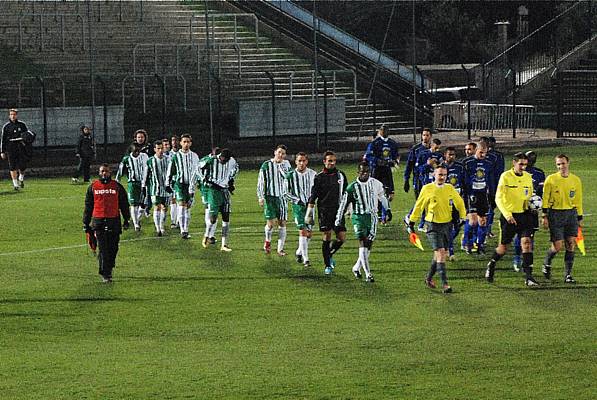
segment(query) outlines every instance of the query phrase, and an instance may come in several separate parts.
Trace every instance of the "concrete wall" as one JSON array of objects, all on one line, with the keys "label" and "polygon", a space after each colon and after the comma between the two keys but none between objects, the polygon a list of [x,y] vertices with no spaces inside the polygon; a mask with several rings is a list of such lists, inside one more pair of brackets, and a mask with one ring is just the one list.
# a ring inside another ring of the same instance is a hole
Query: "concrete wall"
[{"label": "concrete wall", "polygon": [[[91,107],[49,107],[47,111],[47,138],[48,146],[76,146],[80,133],[79,126],[84,125],[91,126]],[[29,129],[37,134],[36,140],[34,144],[35,148],[44,146],[43,113],[41,108],[19,108],[18,118],[27,125]],[[124,143],[124,109],[122,105],[107,106],[108,116],[108,143]],[[96,107],[95,130],[96,144],[104,144],[103,107]],[[2,109],[0,115],[5,115],[8,122],[8,109]]]},{"label": "concrete wall", "polygon": [[[315,99],[276,100],[276,135],[315,135]],[[239,138],[272,136],[272,105],[271,100],[239,100],[238,105]],[[328,133],[340,133],[345,132],[345,98],[340,98],[327,99],[328,117]],[[324,130],[324,100],[320,98],[318,102],[318,122],[319,132],[323,134]]]}]

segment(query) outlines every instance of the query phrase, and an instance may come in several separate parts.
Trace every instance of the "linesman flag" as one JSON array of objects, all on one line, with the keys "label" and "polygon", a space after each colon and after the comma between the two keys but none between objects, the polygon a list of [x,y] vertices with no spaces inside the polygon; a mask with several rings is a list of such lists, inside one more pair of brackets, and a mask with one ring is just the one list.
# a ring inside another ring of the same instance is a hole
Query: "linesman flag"
[{"label": "linesman flag", "polygon": [[584,241],[584,236],[582,232],[582,229],[579,225],[578,230],[578,231],[576,239],[576,244],[579,250],[583,256],[586,256],[586,253]]},{"label": "linesman flag", "polygon": [[96,253],[97,245],[97,239],[94,232],[91,230],[86,230],[86,239],[87,243],[94,254]]},{"label": "linesman flag", "polygon": [[411,232],[409,235],[409,240],[411,244],[423,251],[424,249],[422,245],[421,241],[417,234],[415,232]]}]

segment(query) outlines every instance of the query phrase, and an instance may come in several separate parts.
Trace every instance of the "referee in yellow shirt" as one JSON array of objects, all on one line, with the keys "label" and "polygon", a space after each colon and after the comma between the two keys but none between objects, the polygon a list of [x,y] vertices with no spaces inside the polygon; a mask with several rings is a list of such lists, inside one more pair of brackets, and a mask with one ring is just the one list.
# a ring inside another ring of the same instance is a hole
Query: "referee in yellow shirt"
[{"label": "referee in yellow shirt", "polygon": [[530,286],[539,286],[532,274],[533,258],[532,237],[534,233],[534,218],[532,213],[528,208],[528,201],[533,193],[533,187],[532,176],[525,171],[528,161],[527,155],[519,151],[513,156],[512,169],[504,172],[500,177],[496,193],[496,203],[501,213],[500,222],[500,242],[487,266],[485,277],[488,283],[493,283],[496,264],[507,251],[507,247],[517,233],[521,239],[522,255],[522,264],[525,275],[525,285]]},{"label": "referee in yellow shirt", "polygon": [[564,154],[556,156],[555,161],[558,172],[548,176],[544,184],[543,201],[543,227],[549,228],[551,245],[545,257],[543,267],[543,273],[546,279],[551,279],[551,262],[565,243],[565,254],[564,258],[565,270],[564,283],[575,283],[572,273],[574,259],[575,241],[579,227],[582,223],[583,214],[582,197],[582,184],[580,178],[569,171],[569,157]]},{"label": "referee in yellow shirt", "polygon": [[443,293],[451,293],[452,289],[448,284],[445,264],[451,238],[453,222],[453,207],[458,210],[460,219],[464,219],[466,215],[464,200],[451,184],[446,183],[447,175],[447,166],[443,163],[434,169],[434,182],[424,185],[418,197],[409,219],[409,230],[414,232],[414,225],[421,217],[423,210],[425,214],[425,225],[427,236],[434,253],[430,269],[426,276],[425,281],[426,286],[430,288],[436,287],[433,277],[436,271],[439,272],[442,283]]}]

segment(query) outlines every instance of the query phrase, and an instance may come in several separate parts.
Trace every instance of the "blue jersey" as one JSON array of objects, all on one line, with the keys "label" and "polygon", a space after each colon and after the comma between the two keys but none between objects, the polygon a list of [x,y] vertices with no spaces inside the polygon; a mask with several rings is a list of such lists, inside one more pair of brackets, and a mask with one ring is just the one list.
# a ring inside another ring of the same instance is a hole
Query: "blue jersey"
[{"label": "blue jersey", "polygon": [[413,177],[413,182],[415,190],[416,189],[420,188],[419,183],[418,176],[418,172],[415,166],[416,161],[420,152],[429,148],[422,144],[423,143],[419,143],[413,146],[412,146],[408,154],[404,174],[404,181],[408,181],[412,172]]},{"label": "blue jersey", "polygon": [[497,189],[497,185],[501,175],[505,170],[505,162],[503,153],[492,149],[487,152],[486,159],[492,163],[493,169],[493,176],[494,180],[492,183],[492,188],[494,194]]},{"label": "blue jersey", "polygon": [[462,162],[464,162],[465,178],[465,192],[469,195],[481,192],[495,194],[495,188],[493,187],[494,177],[493,169],[494,167],[490,161],[486,159],[478,159],[474,157],[469,157]]},{"label": "blue jersey", "polygon": [[387,165],[392,166],[398,158],[398,144],[393,140],[388,138],[384,139],[383,137],[377,136],[372,142],[368,144],[365,155],[365,157],[369,164],[372,176],[376,167],[379,165]]},{"label": "blue jersey", "polygon": [[527,167],[526,172],[530,173],[532,177],[533,185],[533,194],[543,197],[543,188],[546,177],[544,172],[542,169],[535,167]]},{"label": "blue jersey", "polygon": [[464,198],[466,194],[464,189],[465,187],[465,171],[464,166],[460,161],[456,161],[447,166],[447,177],[446,182],[452,185],[460,195]]},{"label": "blue jersey", "polygon": [[420,151],[418,157],[416,161],[415,166],[418,172],[419,186],[420,187],[424,186],[425,184],[433,182],[433,168],[430,164],[429,166],[427,161],[433,158],[437,160],[439,165],[439,163],[443,162],[443,154],[439,152],[433,152],[429,149],[425,149]]}]

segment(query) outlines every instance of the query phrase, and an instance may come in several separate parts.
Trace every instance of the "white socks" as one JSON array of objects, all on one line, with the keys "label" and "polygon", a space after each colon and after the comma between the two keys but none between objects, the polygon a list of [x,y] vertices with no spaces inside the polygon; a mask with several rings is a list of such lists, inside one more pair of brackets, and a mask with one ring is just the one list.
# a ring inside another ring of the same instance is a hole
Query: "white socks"
[{"label": "white socks", "polygon": [[369,250],[365,247],[359,247],[359,261],[356,263],[363,267],[364,270],[367,278],[371,276],[369,262]]},{"label": "white socks", "polygon": [[156,207],[153,212],[153,218],[155,227],[157,232],[164,232],[164,225],[166,218],[166,210],[158,210]]},{"label": "white socks", "polygon": [[308,248],[309,238],[305,236],[299,236],[299,244],[296,253],[297,256],[300,255],[303,257],[303,262],[308,261],[309,261],[308,250]]},{"label": "white socks", "polygon": [[273,227],[269,228],[266,224],[264,228],[265,236],[265,241],[267,242],[271,242],[272,238],[273,231]]},{"label": "white socks", "polygon": [[135,228],[139,228],[140,227],[139,220],[139,206],[130,206],[130,212],[132,221]]},{"label": "white socks", "polygon": [[190,215],[190,210],[186,207],[179,205],[178,208],[178,219],[181,233],[188,233],[188,228],[190,224],[191,214]]},{"label": "white socks", "polygon": [[279,252],[283,252],[287,234],[287,232],[286,227],[279,227],[278,233],[279,237],[278,241],[277,250]]},{"label": "white socks", "polygon": [[222,246],[226,246],[228,242],[229,228],[229,222],[222,222]]},{"label": "white socks", "polygon": [[173,205],[171,202],[170,208],[170,212],[171,224],[178,224],[178,205],[174,203]]},{"label": "white socks", "polygon": [[18,179],[12,179],[13,185],[13,187],[19,187],[19,183]]}]

